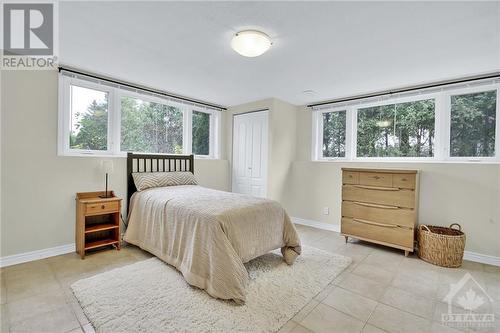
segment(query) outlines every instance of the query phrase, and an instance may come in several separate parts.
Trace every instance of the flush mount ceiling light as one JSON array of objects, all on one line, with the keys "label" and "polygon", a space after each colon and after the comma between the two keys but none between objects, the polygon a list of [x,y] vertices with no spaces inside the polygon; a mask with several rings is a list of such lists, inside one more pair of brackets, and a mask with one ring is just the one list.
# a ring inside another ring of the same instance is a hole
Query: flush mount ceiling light
[{"label": "flush mount ceiling light", "polygon": [[248,57],[256,57],[261,55],[267,51],[271,47],[272,43],[270,37],[266,34],[262,32],[254,30],[247,30],[236,33],[231,42],[231,47],[238,53],[243,56]]}]

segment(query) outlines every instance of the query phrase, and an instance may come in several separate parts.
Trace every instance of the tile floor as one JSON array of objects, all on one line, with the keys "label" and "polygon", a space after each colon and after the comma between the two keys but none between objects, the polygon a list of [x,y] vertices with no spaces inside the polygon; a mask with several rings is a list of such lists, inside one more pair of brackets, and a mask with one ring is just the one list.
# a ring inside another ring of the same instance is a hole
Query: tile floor
[{"label": "tile floor", "polygon": [[[351,257],[354,261],[348,268],[310,302],[280,330],[281,333],[290,332],[371,332],[469,332],[470,330],[457,330],[440,325],[441,313],[446,312],[448,304],[441,302],[449,289],[449,283],[458,281],[466,272],[470,272],[494,300],[493,309],[497,322],[494,328],[475,329],[479,332],[500,332],[500,268],[466,261],[461,269],[445,269],[425,263],[414,256],[405,258],[402,252],[353,240],[346,244],[344,238],[336,233],[297,225],[303,244]],[[74,253],[4,268],[0,270],[1,332],[94,332],[92,327],[68,287],[75,281],[114,268],[149,258],[150,254],[131,246],[118,251],[102,251],[89,255],[83,261]]]}]

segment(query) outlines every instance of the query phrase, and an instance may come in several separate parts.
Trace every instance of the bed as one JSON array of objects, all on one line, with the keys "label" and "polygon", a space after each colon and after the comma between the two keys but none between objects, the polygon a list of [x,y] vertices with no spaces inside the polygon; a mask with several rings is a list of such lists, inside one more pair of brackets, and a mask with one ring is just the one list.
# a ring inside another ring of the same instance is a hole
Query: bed
[{"label": "bed", "polygon": [[194,160],[192,155],[149,155],[128,153],[127,160],[128,195],[128,226],[124,238],[127,242],[138,246],[178,269],[190,285],[203,289],[213,297],[244,303],[249,278],[244,263],[276,249],[280,249],[285,262],[291,266],[301,250],[299,237],[287,214],[278,202],[266,199],[210,189],[195,185],[182,185],[150,188],[142,191],[137,191],[133,178],[133,173],[189,171],[194,174]]}]

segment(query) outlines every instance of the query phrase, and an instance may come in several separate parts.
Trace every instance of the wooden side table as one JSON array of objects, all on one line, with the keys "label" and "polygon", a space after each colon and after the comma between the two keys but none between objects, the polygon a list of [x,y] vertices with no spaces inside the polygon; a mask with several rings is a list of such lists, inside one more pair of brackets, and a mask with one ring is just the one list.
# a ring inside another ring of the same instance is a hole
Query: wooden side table
[{"label": "wooden side table", "polygon": [[105,191],[100,192],[81,192],[76,194],[76,252],[84,259],[86,251],[93,249],[111,245],[118,250],[120,249],[120,224],[121,198],[116,197],[113,191],[108,192],[108,198],[103,198]]}]

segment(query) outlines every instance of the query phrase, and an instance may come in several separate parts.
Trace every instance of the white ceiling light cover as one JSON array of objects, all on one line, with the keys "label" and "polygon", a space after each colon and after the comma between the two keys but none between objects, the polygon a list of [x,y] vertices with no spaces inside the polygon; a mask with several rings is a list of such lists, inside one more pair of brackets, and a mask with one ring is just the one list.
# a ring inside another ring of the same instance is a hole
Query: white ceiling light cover
[{"label": "white ceiling light cover", "polygon": [[267,51],[271,47],[272,43],[270,37],[266,34],[262,32],[254,30],[246,30],[237,33],[233,38],[231,42],[231,47],[238,53],[243,56],[248,57],[256,57],[261,55]]}]

